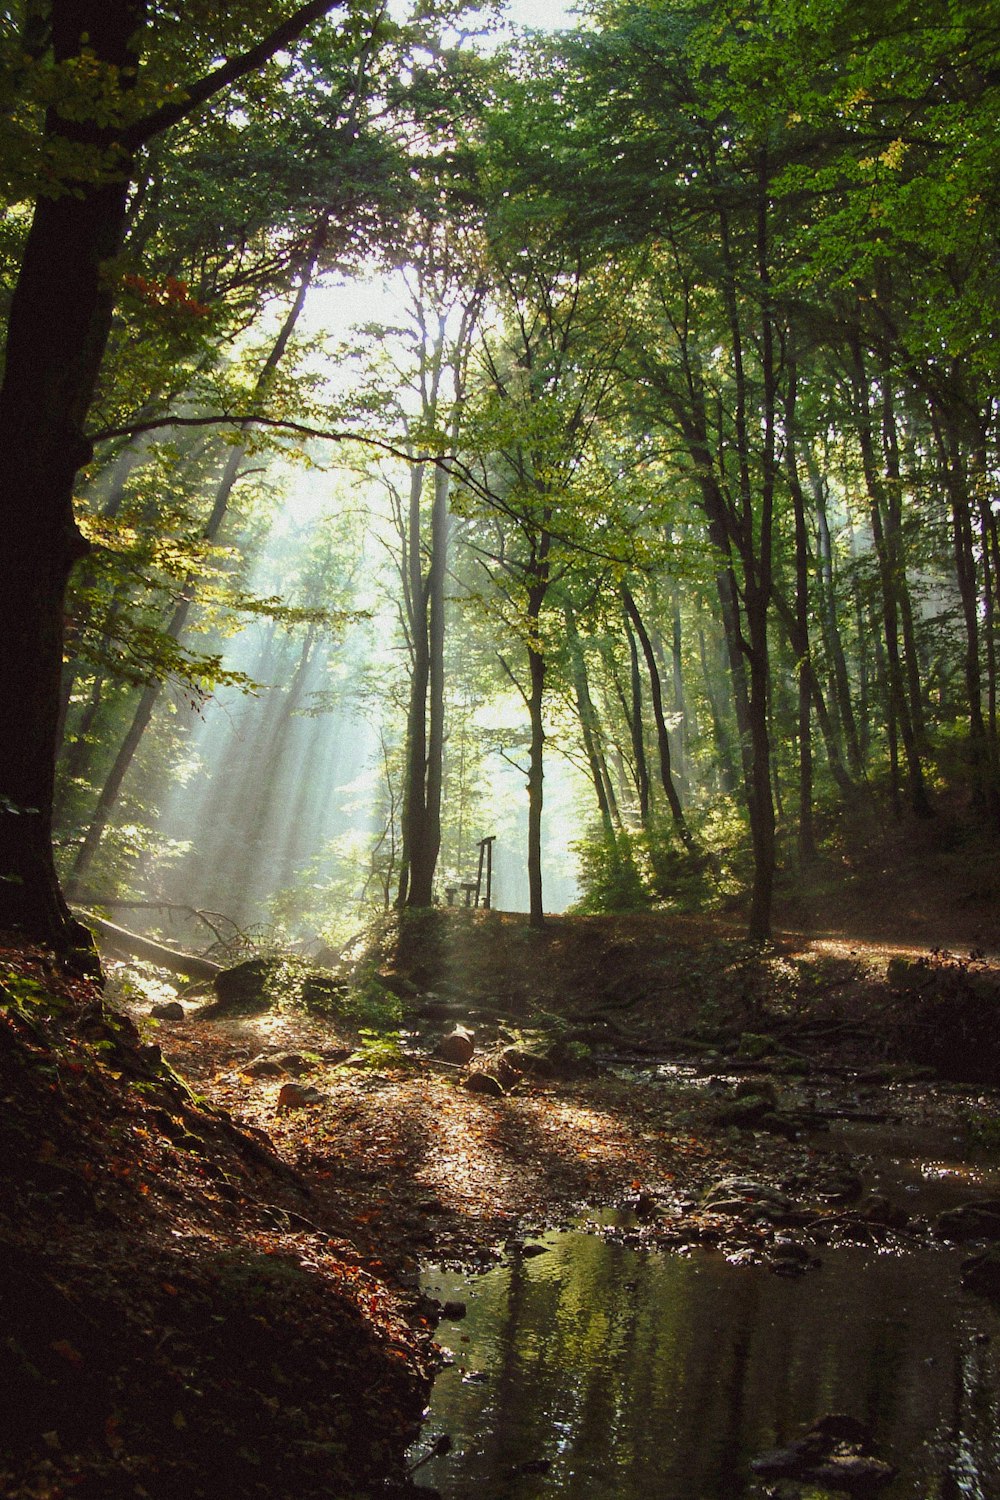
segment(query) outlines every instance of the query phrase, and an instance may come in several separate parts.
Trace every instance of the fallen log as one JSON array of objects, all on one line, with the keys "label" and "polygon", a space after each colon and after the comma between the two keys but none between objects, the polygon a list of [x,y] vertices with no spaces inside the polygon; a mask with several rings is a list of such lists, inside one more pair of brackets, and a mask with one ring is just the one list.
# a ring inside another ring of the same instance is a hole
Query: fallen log
[{"label": "fallen log", "polygon": [[101,948],[119,955],[140,958],[195,979],[212,979],[223,970],[223,966],[202,956],[186,953],[130,931],[88,912],[79,912],[83,922],[93,930]]}]

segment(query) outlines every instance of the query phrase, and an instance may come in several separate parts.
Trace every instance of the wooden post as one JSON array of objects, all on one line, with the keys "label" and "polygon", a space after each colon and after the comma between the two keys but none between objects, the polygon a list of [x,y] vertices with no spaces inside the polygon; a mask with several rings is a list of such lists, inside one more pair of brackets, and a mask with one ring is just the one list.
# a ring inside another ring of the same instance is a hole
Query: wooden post
[{"label": "wooden post", "polygon": [[476,887],[475,906],[479,907],[483,881],[484,866],[485,862],[486,883],[485,897],[482,903],[485,909],[491,909],[492,886],[493,846],[496,836],[489,836],[479,840],[479,860]]}]

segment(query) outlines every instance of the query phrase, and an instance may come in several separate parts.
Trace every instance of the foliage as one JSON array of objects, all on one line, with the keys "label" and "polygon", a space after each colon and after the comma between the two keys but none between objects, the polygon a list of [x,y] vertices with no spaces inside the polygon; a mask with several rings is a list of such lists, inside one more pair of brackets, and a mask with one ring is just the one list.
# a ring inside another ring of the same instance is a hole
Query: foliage
[{"label": "foliage", "polygon": [[579,863],[580,881],[584,896],[573,909],[581,914],[645,910],[653,904],[653,898],[637,864],[633,838],[628,832],[622,831],[609,839],[603,830],[594,830],[588,839],[579,841],[573,847]]},{"label": "foliage", "polygon": [[400,1032],[361,1026],[359,1030],[359,1044],[344,1066],[359,1067],[375,1072],[393,1071],[408,1066],[408,1060],[402,1048]]}]

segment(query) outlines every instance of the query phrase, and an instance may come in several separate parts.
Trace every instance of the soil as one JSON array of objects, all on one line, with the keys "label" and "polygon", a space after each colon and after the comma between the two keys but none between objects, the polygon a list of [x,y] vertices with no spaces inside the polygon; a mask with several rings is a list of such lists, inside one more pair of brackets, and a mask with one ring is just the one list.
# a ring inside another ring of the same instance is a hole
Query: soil
[{"label": "soil", "polygon": [[[898,1251],[937,1241],[940,1210],[988,1192],[997,1168],[1000,968],[970,950],[957,955],[908,944],[786,933],[768,949],[749,948],[725,921],[656,915],[554,919],[538,934],[520,916],[438,910],[383,933],[319,986],[294,969],[236,1012],[193,990],[180,991],[184,1019],[152,1020],[153,1003],[178,996],[177,978],[145,967],[109,963],[108,1004],[85,982],[61,978],[44,954],[11,947],[2,954],[8,982],[0,1039],[5,1114],[0,1129],[13,1192],[0,1213],[11,1360],[19,1367],[18,1441],[10,1447],[0,1481],[12,1497],[228,1495],[361,1495],[407,1488],[401,1454],[415,1432],[434,1365],[435,1308],[415,1293],[417,1267],[428,1259],[487,1265],[548,1225],[590,1216],[606,1232],[685,1251],[704,1243],[796,1276],[828,1242],[846,1238]],[[888,1157],[954,1173],[955,1193],[937,1200],[885,1169]],[[464,1067],[437,1058],[436,1044],[457,1023],[474,1032],[476,1053]]]}]

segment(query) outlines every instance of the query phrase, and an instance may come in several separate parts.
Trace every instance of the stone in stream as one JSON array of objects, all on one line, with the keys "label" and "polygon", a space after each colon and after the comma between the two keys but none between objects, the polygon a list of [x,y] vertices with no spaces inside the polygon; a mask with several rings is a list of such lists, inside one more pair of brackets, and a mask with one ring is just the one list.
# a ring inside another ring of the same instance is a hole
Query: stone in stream
[{"label": "stone in stream", "polygon": [[751,1218],[758,1217],[768,1218],[779,1217],[789,1212],[792,1206],[790,1200],[773,1187],[755,1180],[738,1177],[729,1177],[720,1180],[709,1189],[702,1200],[701,1207],[703,1211],[728,1214]]},{"label": "stone in stream", "polygon": [[964,1204],[940,1214],[935,1222],[934,1231],[936,1237],[954,1242],[964,1242],[976,1240],[1000,1241],[1000,1200],[988,1199]]},{"label": "stone in stream", "polygon": [[963,1262],[961,1269],[961,1283],[963,1288],[990,1299],[1000,1299],[1000,1247],[993,1246],[986,1251]]},{"label": "stone in stream", "polygon": [[874,1456],[871,1430],[855,1418],[841,1413],[821,1417],[800,1437],[784,1447],[765,1453],[750,1463],[751,1470],[765,1479],[784,1479],[867,1495],[889,1482],[896,1474],[895,1467]]}]

